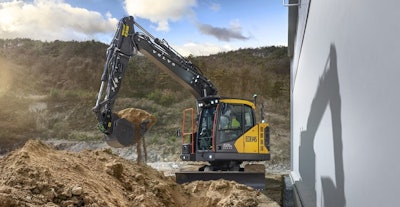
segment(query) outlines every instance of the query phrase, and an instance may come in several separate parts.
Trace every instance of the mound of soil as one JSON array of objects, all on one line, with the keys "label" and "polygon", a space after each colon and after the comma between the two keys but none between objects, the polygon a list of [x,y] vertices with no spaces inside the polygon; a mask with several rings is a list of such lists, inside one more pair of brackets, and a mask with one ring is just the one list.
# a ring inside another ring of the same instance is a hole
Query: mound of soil
[{"label": "mound of soil", "polygon": [[92,151],[72,152],[55,150],[48,145],[36,140],[30,140],[21,148],[0,159],[0,206],[150,206],[205,206],[280,206],[263,194],[248,187],[234,182],[221,180],[215,181],[198,181],[182,185],[176,184],[173,177],[166,177],[160,172],[146,165],[130,161],[113,154],[109,149]]}]

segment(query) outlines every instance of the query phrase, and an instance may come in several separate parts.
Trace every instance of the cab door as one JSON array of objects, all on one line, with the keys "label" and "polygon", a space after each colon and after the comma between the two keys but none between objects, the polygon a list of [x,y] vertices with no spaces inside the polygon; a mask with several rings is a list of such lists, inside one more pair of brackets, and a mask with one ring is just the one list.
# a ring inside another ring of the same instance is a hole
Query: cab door
[{"label": "cab door", "polygon": [[213,140],[215,114],[216,106],[209,106],[211,107],[206,107],[202,108],[199,120],[197,139],[196,147],[197,151],[203,152],[206,151],[210,151],[214,149],[214,145]]},{"label": "cab door", "polygon": [[237,139],[235,143],[235,147],[239,153],[258,153],[259,145],[258,138],[259,134],[259,130],[258,125],[255,125],[255,117],[254,112],[250,106],[246,105],[242,105],[243,107],[242,112],[243,110],[243,132],[241,136]]}]

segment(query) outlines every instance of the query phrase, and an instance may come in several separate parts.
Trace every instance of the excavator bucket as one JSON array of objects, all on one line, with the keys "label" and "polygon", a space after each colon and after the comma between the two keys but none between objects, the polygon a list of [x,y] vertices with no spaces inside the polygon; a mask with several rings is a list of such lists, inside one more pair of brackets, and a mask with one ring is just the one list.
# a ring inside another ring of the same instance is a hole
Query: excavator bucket
[{"label": "excavator bucket", "polygon": [[130,146],[134,144],[135,144],[135,137],[134,128],[133,124],[126,119],[122,118],[120,118],[115,114],[113,114],[113,122],[112,120],[113,125],[113,129],[111,134],[106,134],[105,136],[105,140],[108,145],[115,148],[120,148]]}]

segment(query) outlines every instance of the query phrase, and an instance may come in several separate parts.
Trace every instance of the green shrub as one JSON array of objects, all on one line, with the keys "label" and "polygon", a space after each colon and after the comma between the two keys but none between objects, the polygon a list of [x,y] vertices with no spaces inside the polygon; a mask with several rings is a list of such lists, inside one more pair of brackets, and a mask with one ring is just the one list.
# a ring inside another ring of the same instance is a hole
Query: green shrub
[{"label": "green shrub", "polygon": [[175,103],[176,99],[172,92],[166,91],[168,90],[161,91],[157,89],[156,90],[148,94],[147,97],[149,99],[160,105],[167,106],[169,106]]}]

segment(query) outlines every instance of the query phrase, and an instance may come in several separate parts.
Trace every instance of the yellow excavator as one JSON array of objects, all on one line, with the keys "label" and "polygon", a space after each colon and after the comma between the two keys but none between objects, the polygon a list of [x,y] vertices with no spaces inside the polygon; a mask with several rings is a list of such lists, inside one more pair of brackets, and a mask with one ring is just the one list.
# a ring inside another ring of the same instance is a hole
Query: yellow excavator
[{"label": "yellow excavator", "polygon": [[[176,182],[181,183],[197,180],[212,180],[221,178],[236,181],[262,190],[265,185],[265,172],[246,172],[246,167],[242,166],[243,162],[252,161],[264,161],[270,159],[270,147],[269,124],[264,121],[263,114],[260,122],[256,123],[256,99],[252,100],[222,97],[217,95],[217,88],[203,74],[200,69],[169,46],[168,42],[154,37],[135,21],[131,15],[120,20],[114,37],[106,52],[106,61],[101,79],[101,84],[96,103],[93,109],[99,122],[98,127],[105,135],[105,140],[111,147],[126,147],[134,144],[134,128],[131,122],[117,116],[112,110],[117,95],[121,85],[130,58],[140,52],[184,87],[191,92],[197,101],[196,109],[184,109],[181,133],[182,139],[182,152],[180,157],[184,161],[194,161],[209,162],[204,166],[200,167],[198,171],[188,172],[183,171],[176,173]],[[141,30],[136,32],[135,28]]]}]

